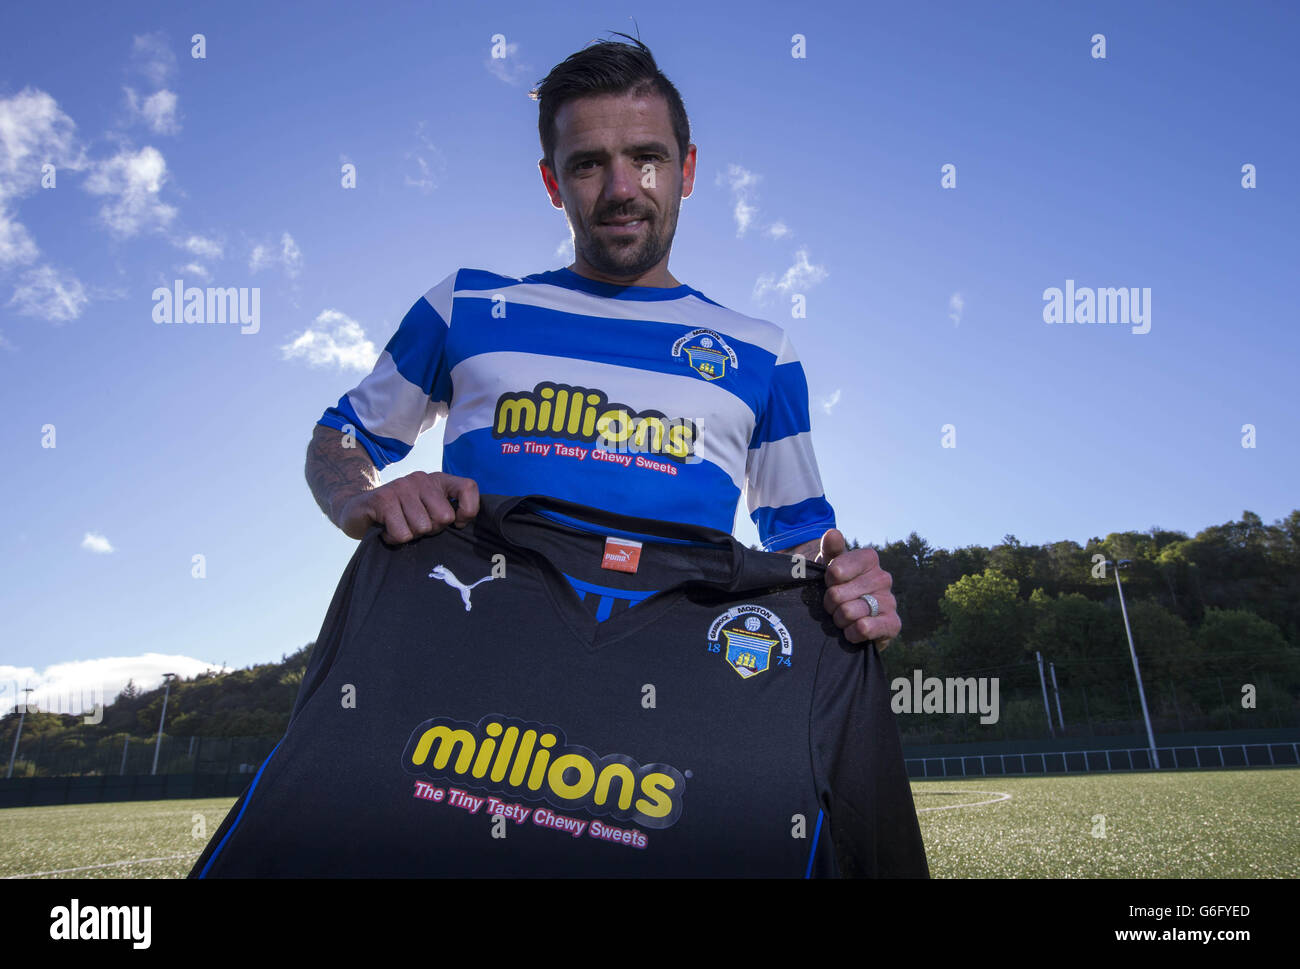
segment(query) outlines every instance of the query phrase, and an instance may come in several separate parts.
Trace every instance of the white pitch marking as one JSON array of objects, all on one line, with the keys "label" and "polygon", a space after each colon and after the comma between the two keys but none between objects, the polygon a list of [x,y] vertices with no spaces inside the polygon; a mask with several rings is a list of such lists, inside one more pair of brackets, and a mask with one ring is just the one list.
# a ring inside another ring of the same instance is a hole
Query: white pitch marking
[{"label": "white pitch marking", "polygon": [[949,805],[938,807],[916,808],[917,812],[933,811],[980,806],[1002,802],[1013,798],[1010,793],[968,789],[956,791],[922,791],[914,793],[931,794],[964,794],[969,793],[998,795],[986,801]]},{"label": "white pitch marking", "polygon": [[92,870],[96,869],[186,858],[194,859],[198,857],[194,852],[176,855],[151,858],[135,859],[111,863],[15,875],[2,876],[7,879],[31,878],[50,875]]}]

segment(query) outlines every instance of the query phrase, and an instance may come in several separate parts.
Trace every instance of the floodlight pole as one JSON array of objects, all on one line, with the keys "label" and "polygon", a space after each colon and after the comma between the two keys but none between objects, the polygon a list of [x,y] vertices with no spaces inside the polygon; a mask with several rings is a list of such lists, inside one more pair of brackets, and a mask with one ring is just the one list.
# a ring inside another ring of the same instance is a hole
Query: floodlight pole
[{"label": "floodlight pole", "polygon": [[160,717],[160,722],[151,774],[156,775],[157,766],[168,698],[170,685],[170,680],[177,675],[173,673],[164,673],[166,685],[164,701]]},{"label": "floodlight pole", "polygon": [[29,695],[24,700],[21,707],[20,718],[10,759],[6,776],[6,779],[11,779],[14,767],[20,738],[30,693],[33,692],[33,688],[24,688],[24,692]]},{"label": "floodlight pole", "polygon": [[1053,661],[1053,663],[1049,663],[1049,667],[1054,697],[1058,714],[1058,723],[1063,733],[1065,729],[1064,724],[1058,684]]},{"label": "floodlight pole", "polygon": [[1045,712],[1050,732],[1053,738],[1057,735],[1052,721],[1044,671],[1041,651],[1036,651],[1038,669],[1039,673]]},{"label": "floodlight pole", "polygon": [[1131,560],[1121,560],[1117,563],[1107,561],[1105,565],[1113,565],[1116,579],[1121,609],[1139,693],[1140,702],[1147,732],[1153,769],[1159,769],[1158,757],[1141,675],[1125,605],[1120,578],[1120,570],[1129,565]]}]

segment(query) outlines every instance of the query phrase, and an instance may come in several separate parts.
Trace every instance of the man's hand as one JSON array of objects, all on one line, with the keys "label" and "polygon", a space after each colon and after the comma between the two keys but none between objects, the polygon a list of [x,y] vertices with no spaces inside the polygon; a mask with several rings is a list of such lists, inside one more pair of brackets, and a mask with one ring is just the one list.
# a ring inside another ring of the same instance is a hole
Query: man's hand
[{"label": "man's hand", "polygon": [[336,524],[353,539],[362,539],[372,523],[384,524],[385,530],[381,538],[389,544],[401,544],[423,535],[438,533],[448,526],[462,527],[479,513],[479,492],[476,482],[471,479],[444,474],[417,471],[349,498],[339,511]]},{"label": "man's hand", "polygon": [[[827,588],[822,604],[850,643],[874,641],[878,649],[882,649],[901,632],[901,621],[897,614],[896,601],[891,592],[892,576],[881,568],[877,552],[869,547],[848,551],[845,539],[840,530],[832,529],[825,533],[819,543],[815,541],[787,550],[784,554],[801,554],[827,567],[825,580]],[[879,614],[872,618],[870,604],[860,597],[869,593],[878,600]]]}]

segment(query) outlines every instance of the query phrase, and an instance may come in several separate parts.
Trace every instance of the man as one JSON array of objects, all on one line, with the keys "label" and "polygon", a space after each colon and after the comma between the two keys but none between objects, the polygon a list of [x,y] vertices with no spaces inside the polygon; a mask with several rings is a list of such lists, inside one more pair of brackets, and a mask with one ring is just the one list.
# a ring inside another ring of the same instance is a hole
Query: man
[{"label": "man", "polygon": [[[824,607],[849,641],[885,644],[901,630],[889,577],[873,549],[848,550],[821,487],[809,434],[806,381],[788,339],[778,327],[725,309],[672,277],[667,264],[682,199],[693,192],[697,156],[680,96],[643,44],[595,43],[556,66],[538,88],[541,175],[553,205],[564,210],[574,234],[573,266],[519,280],[474,270],[454,271],[410,310],[370,375],[321,417],[308,450],[306,476],[321,510],[345,533],[360,540],[372,523],[384,524],[386,540],[398,543],[465,523],[478,513],[479,493],[544,494],[647,518],[707,525],[730,532],[742,481],[765,548],[827,564]],[[444,473],[412,473],[380,486],[378,469],[406,455],[415,438],[444,417]]]}]

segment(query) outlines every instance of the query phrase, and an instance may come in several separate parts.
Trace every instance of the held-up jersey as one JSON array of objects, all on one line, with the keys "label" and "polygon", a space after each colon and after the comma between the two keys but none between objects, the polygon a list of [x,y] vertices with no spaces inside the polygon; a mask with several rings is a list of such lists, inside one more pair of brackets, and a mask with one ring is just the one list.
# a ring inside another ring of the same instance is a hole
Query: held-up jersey
[{"label": "held-up jersey", "polygon": [[353,433],[379,469],[406,456],[419,435],[445,417],[443,472],[475,479],[481,493],[542,494],[590,504],[593,495],[608,496],[624,512],[646,518],[694,523],[730,533],[742,488],[764,548],[781,550],[818,538],[836,523],[821,483],[811,440],[806,378],[789,339],[779,326],[725,308],[690,287],[623,287],[589,279],[566,268],[519,278],[462,268],[443,279],[411,307],[368,376],[327,410],[317,423]]},{"label": "held-up jersey", "polygon": [[631,518],[550,498],[486,496],[471,524],[389,548],[372,527],[347,565],[310,658],[289,726],[193,867],[191,877],[358,876],[929,876],[883,667],[875,649],[848,645],[821,606],[824,568],[746,547],[714,529]]}]

